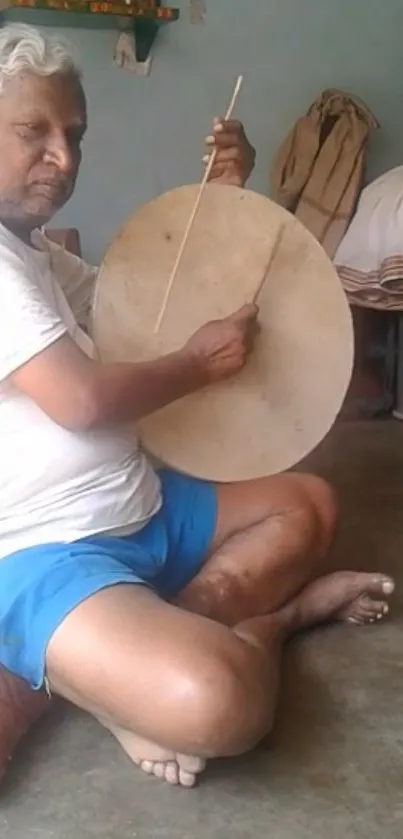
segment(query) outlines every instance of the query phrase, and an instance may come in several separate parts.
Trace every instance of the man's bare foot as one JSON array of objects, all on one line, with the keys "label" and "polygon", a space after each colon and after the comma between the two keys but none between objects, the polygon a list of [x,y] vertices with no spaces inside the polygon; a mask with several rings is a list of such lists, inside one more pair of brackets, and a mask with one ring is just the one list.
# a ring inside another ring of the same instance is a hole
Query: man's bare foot
[{"label": "man's bare foot", "polygon": [[[331,620],[341,620],[357,624],[372,623],[386,615],[389,607],[384,599],[393,593],[394,583],[392,579],[382,575],[351,572],[338,572],[321,578],[307,586],[297,597],[277,613],[248,620],[238,625],[235,629],[236,634],[245,641],[262,646],[266,651],[266,640],[276,637],[279,644],[288,637],[305,628]],[[131,759],[147,773],[172,784],[193,787],[197,781],[197,777],[204,769],[207,762],[200,758],[187,756],[168,751],[142,738],[131,732],[100,719],[101,723],[112,732]]]},{"label": "man's bare foot", "polygon": [[385,599],[393,593],[395,586],[394,580],[384,575],[344,571],[324,576],[309,584],[291,601],[276,613],[246,620],[235,627],[235,633],[245,641],[266,650],[268,642],[271,643],[274,635],[282,643],[300,631],[329,621],[341,621],[359,625],[375,623],[385,617],[389,611],[389,606]]},{"label": "man's bare foot", "polygon": [[197,776],[205,769],[206,761],[199,758],[175,753],[164,749],[146,740],[127,730],[100,720],[114,735],[133,762],[137,765],[148,775],[152,775],[173,785],[179,785],[190,788],[196,784]]},{"label": "man's bare foot", "polygon": [[44,692],[33,691],[25,682],[0,667],[0,780],[6,769],[8,761],[19,742],[29,729],[47,709],[51,704],[47,696]]},{"label": "man's bare foot", "polygon": [[362,573],[350,571],[342,571],[322,577],[307,586],[294,600],[278,613],[279,617],[286,622],[289,633],[331,620],[348,622],[357,625],[371,624],[384,618],[389,613],[389,606],[385,599],[393,593],[395,586],[394,581],[389,577],[379,574]]}]

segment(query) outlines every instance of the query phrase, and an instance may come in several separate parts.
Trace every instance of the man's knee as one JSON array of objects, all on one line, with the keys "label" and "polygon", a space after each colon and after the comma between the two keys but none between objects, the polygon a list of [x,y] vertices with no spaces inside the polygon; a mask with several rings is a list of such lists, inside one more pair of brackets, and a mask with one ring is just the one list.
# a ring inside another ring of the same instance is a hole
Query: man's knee
[{"label": "man's knee", "polygon": [[338,515],[338,507],[335,493],[332,487],[323,479],[317,476],[309,474],[304,475],[300,474],[296,476],[299,489],[296,505],[300,513],[305,519],[308,525],[313,529],[323,546],[324,551],[329,546],[335,531]]},{"label": "man's knee", "polygon": [[256,746],[272,727],[275,708],[275,699],[270,688],[268,661],[263,661],[261,652],[234,638],[234,647],[235,653],[229,656],[220,654],[211,658],[203,678],[199,676],[193,685],[195,705],[197,709],[197,726],[200,739],[198,752],[207,757],[227,757],[245,753]]}]

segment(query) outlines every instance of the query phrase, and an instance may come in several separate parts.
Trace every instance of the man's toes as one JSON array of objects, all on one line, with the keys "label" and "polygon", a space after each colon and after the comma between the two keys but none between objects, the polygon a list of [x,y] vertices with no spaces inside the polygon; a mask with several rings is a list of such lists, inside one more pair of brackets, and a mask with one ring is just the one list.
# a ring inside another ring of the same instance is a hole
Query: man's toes
[{"label": "man's toes", "polygon": [[387,616],[389,612],[389,606],[386,602],[382,601],[372,601],[372,605],[370,610],[371,612],[371,617],[375,618],[375,620],[380,620]]},{"label": "man's toes", "polygon": [[364,620],[358,617],[350,616],[347,618],[347,622],[352,625],[357,626],[363,626],[365,622],[364,621]]},{"label": "man's toes", "polygon": [[206,760],[198,757],[178,754],[177,759],[180,768],[186,772],[197,775],[204,771],[206,767]]},{"label": "man's toes", "polygon": [[179,781],[179,769],[175,761],[168,762],[143,760],[140,764],[142,770],[149,775],[153,775],[160,780],[165,780],[173,784],[177,784]]},{"label": "man's toes", "polygon": [[375,618],[379,615],[382,617],[386,615],[389,611],[389,605],[384,601],[376,601],[367,596],[362,596],[357,602],[357,610],[364,618]]},{"label": "man's toes", "polygon": [[364,595],[349,606],[347,617],[348,622],[356,625],[373,624],[383,619],[389,613],[389,607],[387,603],[383,601],[374,601],[368,596]]},{"label": "man's toes", "polygon": [[165,780],[170,784],[174,785],[178,785],[180,781],[179,776],[179,767],[176,761],[171,761],[165,765]]},{"label": "man's toes", "polygon": [[395,588],[395,583],[393,579],[387,576],[383,575],[374,575],[372,579],[372,584],[370,590],[374,593],[380,593],[386,596],[390,596],[394,592]]},{"label": "man's toes", "polygon": [[389,605],[386,603],[382,603],[381,605],[380,603],[380,608],[377,608],[377,611],[376,618],[378,621],[381,620],[387,616],[389,612]]},{"label": "man's toes", "polygon": [[155,763],[153,761],[143,760],[140,764],[141,769],[147,774],[150,775],[154,773],[154,767]]},{"label": "man's toes", "polygon": [[153,775],[160,780],[164,780],[172,785],[179,785],[189,788],[195,786],[198,774],[205,768],[206,761],[196,757],[191,757],[183,755],[178,755],[176,761],[159,761],[143,760],[140,764],[142,770],[149,775]]},{"label": "man's toes", "polygon": [[164,780],[166,776],[166,772],[167,764],[166,764],[162,762],[155,762],[154,765],[153,769],[153,773],[158,779],[163,780]]},{"label": "man's toes", "polygon": [[196,785],[196,775],[187,771],[183,770],[179,767],[179,780],[180,784],[184,787],[190,788]]},{"label": "man's toes", "polygon": [[198,757],[179,754],[177,756],[177,760],[179,768],[179,781],[182,786],[187,787],[192,787],[196,784],[197,776],[206,768],[206,761]]}]

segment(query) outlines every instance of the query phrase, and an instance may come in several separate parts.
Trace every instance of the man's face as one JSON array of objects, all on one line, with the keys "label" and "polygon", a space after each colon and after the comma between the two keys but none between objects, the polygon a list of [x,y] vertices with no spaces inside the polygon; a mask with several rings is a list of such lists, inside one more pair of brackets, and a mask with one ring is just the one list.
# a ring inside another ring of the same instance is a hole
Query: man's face
[{"label": "man's face", "polygon": [[86,107],[84,94],[80,85],[73,77],[65,75],[41,77],[27,72],[7,82],[0,98],[0,219],[12,229],[27,232],[48,222],[52,215],[66,203],[73,191],[81,160],[81,143],[86,127]]}]

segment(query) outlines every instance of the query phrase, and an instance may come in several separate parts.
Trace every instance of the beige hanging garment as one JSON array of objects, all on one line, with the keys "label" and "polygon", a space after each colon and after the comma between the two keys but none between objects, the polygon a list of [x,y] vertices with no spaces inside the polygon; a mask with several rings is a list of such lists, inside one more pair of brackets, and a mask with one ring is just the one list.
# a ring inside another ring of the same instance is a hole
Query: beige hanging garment
[{"label": "beige hanging garment", "polygon": [[271,176],[271,190],[273,199],[293,213],[313,233],[332,259],[353,216],[363,183],[366,144],[372,132],[379,127],[378,122],[365,105],[351,95],[335,89],[325,90],[312,105],[305,116],[300,118],[281,146],[275,158]]}]

